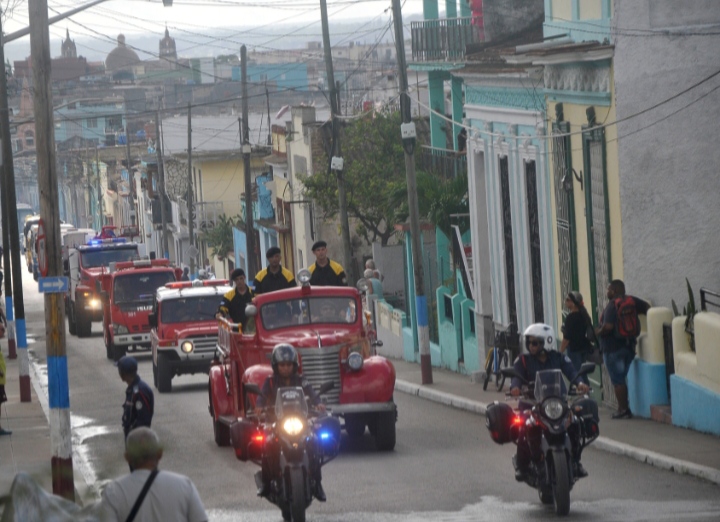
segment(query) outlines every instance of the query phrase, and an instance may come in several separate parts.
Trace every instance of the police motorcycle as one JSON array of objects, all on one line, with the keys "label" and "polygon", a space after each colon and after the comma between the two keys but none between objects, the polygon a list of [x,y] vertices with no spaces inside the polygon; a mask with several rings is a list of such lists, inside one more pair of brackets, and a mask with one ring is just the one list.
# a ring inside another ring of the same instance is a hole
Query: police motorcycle
[{"label": "police motorcycle", "polygon": [[[501,370],[506,377],[517,377],[524,383],[521,389],[522,396],[518,402],[518,409],[514,410],[507,404],[496,401],[486,409],[486,425],[493,440],[500,445],[510,442],[529,444],[531,457],[529,468],[524,480],[529,486],[537,489],[540,500],[543,504],[553,504],[557,516],[567,516],[570,509],[570,491],[579,477],[575,476],[574,457],[578,457],[582,450],[599,436],[597,402],[584,395],[568,405],[568,395],[575,395],[574,383],[581,377],[594,371],[596,365],[585,362],[570,386],[571,392],[566,394],[561,371],[557,369],[538,371],[534,382],[527,382],[513,367]],[[573,454],[571,435],[575,438],[577,455]]]},{"label": "police motorcycle", "polygon": [[[243,445],[248,448],[245,454],[256,464],[262,467],[264,461],[277,470],[270,482],[270,490],[266,497],[272,503],[279,507],[285,521],[304,522],[306,510],[312,502],[316,476],[313,472],[334,459],[339,454],[340,434],[340,421],[329,414],[310,410],[302,387],[282,387],[277,389],[275,407],[262,410],[254,417],[248,417],[242,423],[256,423],[252,430],[242,429],[238,424],[236,433],[231,433],[231,437],[244,437]],[[261,389],[255,384],[245,383],[245,392],[261,396]],[[334,388],[333,381],[321,385],[318,396]],[[262,476],[259,472],[255,478],[258,488],[262,487]]]}]

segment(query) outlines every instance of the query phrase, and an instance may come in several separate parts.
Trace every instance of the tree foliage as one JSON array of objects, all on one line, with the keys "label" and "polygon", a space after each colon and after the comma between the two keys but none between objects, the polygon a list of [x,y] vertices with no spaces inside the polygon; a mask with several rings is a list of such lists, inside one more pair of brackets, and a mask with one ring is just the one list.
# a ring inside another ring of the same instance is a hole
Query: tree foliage
[{"label": "tree foliage", "polygon": [[[394,233],[394,225],[407,217],[398,214],[397,194],[406,188],[404,158],[399,129],[401,121],[399,113],[383,114],[376,113],[353,122],[342,129],[341,141],[344,166],[343,175],[347,193],[348,215],[360,222],[356,232],[369,243],[379,241],[385,246]],[[327,217],[335,217],[338,212],[337,178],[334,172],[328,172],[329,160],[326,155],[320,168],[316,168],[314,175],[301,177],[307,196],[319,203]]]},{"label": "tree foliage", "polygon": [[200,239],[206,242],[211,251],[211,255],[221,260],[225,258],[229,252],[234,250],[233,234],[232,227],[241,228],[245,226],[240,216],[228,217],[222,213],[218,218],[216,225],[212,228],[207,229],[200,235]]}]

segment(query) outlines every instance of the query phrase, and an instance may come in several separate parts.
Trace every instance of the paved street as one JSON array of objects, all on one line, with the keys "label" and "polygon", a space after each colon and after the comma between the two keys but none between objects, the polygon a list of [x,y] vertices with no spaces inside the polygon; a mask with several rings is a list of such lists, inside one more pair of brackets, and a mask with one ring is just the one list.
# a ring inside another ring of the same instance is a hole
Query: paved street
[{"label": "paved street", "polygon": [[[340,457],[324,467],[324,482],[329,501],[325,504],[314,502],[309,511],[309,519],[318,521],[543,520],[555,518],[553,511],[541,506],[533,489],[515,482],[510,461],[515,446],[497,446],[490,440],[482,417],[399,392],[395,395],[399,410],[398,443],[394,453],[378,454],[369,435],[355,444],[344,438]],[[253,474],[259,467],[237,461],[231,449],[215,446],[207,406],[207,377],[200,375],[174,378],[172,394],[156,394],[156,412],[153,425],[167,446],[161,467],[188,475],[195,481],[212,520],[280,520],[279,510],[255,496]],[[640,521],[647,520],[717,520],[720,509],[717,486],[698,479],[660,470],[637,461],[588,448],[583,459],[591,477],[578,483],[572,493],[571,519]],[[97,492],[107,481],[128,471],[122,457],[123,442],[120,421],[124,387],[112,362],[106,359],[100,325],[95,323],[91,339],[67,338],[76,469]],[[28,335],[39,341],[31,344],[32,365],[44,379],[44,346],[43,301],[30,277],[25,278]],[[151,381],[150,354],[139,353],[140,375]]]}]

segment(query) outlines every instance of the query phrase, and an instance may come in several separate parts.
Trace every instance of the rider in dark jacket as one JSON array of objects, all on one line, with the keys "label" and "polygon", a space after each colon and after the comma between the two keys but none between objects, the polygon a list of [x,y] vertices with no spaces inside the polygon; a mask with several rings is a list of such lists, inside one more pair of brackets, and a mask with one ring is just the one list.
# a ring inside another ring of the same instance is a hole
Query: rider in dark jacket
[{"label": "rider in dark jacket", "polygon": [[[256,404],[258,408],[274,407],[276,398],[277,389],[283,387],[302,387],[304,392],[310,399],[310,403],[321,411],[325,411],[325,405],[320,402],[320,398],[311,385],[302,375],[298,374],[299,361],[297,352],[291,344],[281,343],[274,347],[271,357],[271,363],[273,370],[273,375],[267,377],[261,389],[262,393],[258,398]],[[258,496],[265,496],[269,493],[272,477],[278,473],[277,450],[273,442],[267,441],[263,453],[261,477],[263,486],[257,492]],[[311,468],[310,472],[314,479],[313,496],[323,502],[327,499],[321,483],[321,469],[319,465],[313,465],[315,459],[310,454]],[[309,452],[315,451],[310,444],[307,448]]]},{"label": "rider in dark jacket", "polygon": [[[528,353],[519,355],[514,364],[514,369],[528,382],[534,381],[537,371],[559,369],[571,382],[576,378],[577,373],[570,359],[566,356],[558,352],[553,328],[548,325],[539,323],[528,326],[523,335],[525,344]],[[517,443],[517,453],[514,459],[517,481],[524,481],[533,455],[539,451],[541,433],[535,428],[529,428]],[[579,478],[587,476],[587,472],[580,462],[579,427],[575,423],[567,429],[573,448],[574,474]],[[513,377],[510,391],[511,395],[516,397],[520,395],[522,382],[519,378]],[[586,393],[589,389],[585,383],[579,382],[577,386],[578,393]]]}]

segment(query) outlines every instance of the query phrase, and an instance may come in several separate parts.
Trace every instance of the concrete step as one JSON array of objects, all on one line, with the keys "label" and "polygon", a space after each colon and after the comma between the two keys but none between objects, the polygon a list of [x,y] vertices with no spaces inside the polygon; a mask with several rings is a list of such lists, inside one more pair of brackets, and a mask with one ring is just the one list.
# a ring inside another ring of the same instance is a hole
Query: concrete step
[{"label": "concrete step", "polygon": [[651,418],[655,421],[667,424],[672,424],[672,409],[670,405],[651,405],[650,409],[651,413]]}]

